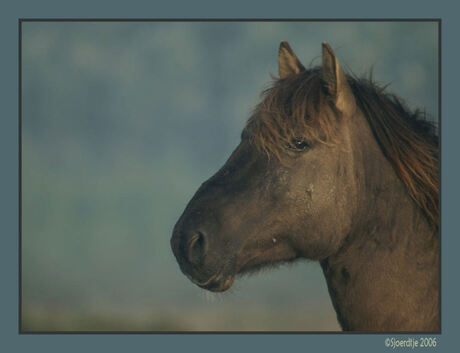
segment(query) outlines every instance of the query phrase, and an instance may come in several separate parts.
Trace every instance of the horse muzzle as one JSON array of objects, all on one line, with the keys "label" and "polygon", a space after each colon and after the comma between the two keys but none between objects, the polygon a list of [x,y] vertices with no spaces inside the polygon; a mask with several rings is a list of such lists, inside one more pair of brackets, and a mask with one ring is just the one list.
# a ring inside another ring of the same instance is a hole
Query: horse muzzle
[{"label": "horse muzzle", "polygon": [[234,281],[235,275],[231,272],[235,266],[233,265],[235,261],[221,261],[224,256],[220,256],[215,250],[210,249],[210,242],[207,233],[203,230],[186,231],[176,224],[171,241],[171,247],[182,272],[194,283],[200,287],[215,292],[222,292],[230,288]]}]

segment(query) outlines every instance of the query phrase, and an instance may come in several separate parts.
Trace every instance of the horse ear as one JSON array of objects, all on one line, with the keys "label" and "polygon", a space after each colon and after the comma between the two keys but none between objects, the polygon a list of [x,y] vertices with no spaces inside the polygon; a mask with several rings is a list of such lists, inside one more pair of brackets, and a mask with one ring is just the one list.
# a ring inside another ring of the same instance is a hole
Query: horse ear
[{"label": "horse ear", "polygon": [[299,60],[290,46],[287,41],[281,41],[278,53],[279,71],[279,75],[281,79],[298,74],[303,71],[305,71],[305,68]]},{"label": "horse ear", "polygon": [[336,106],[339,111],[348,116],[353,115],[356,105],[355,100],[347,81],[346,77],[342,69],[338,63],[338,61],[334,53],[328,43],[322,42],[322,79],[328,93],[333,99]]}]

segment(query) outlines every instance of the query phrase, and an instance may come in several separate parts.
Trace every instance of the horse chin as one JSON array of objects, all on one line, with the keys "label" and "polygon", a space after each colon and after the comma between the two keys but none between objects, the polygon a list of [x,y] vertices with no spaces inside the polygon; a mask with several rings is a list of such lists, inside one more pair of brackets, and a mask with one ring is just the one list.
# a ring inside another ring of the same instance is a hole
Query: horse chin
[{"label": "horse chin", "polygon": [[268,259],[258,259],[248,262],[244,265],[240,267],[236,276],[241,277],[247,275],[251,275],[267,270],[275,269],[287,264],[291,264],[301,259],[298,257],[291,257],[293,258],[280,259],[275,261]]}]

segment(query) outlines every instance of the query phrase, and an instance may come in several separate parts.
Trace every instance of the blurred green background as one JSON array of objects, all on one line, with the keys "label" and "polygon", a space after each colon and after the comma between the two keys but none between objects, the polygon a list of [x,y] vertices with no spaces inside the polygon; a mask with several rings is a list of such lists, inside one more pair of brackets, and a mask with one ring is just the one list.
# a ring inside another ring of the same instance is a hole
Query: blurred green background
[{"label": "blurred green background", "polygon": [[433,22],[252,22],[118,22],[23,22],[22,30],[22,330],[339,330],[322,273],[317,263],[303,261],[237,280],[230,292],[211,294],[193,285],[180,271],[170,249],[169,241],[173,226],[197,188],[222,165],[239,142],[240,133],[263,88],[271,81],[270,74],[277,74],[277,51],[280,40],[288,40],[305,65],[320,65],[321,41],[330,42],[344,68],[359,75],[368,73],[372,66],[377,82],[391,83],[389,90],[405,98],[409,106],[423,108],[435,121],[437,116],[438,62],[437,24]]}]

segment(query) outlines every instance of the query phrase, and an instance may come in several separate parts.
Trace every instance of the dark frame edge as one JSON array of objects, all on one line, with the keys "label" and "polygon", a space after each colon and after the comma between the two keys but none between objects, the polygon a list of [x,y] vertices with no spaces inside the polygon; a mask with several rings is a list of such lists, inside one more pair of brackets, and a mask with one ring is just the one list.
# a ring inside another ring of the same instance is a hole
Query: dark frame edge
[{"label": "dark frame edge", "polygon": [[18,332],[19,334],[23,333],[22,328],[22,19],[18,19],[18,293]]}]

